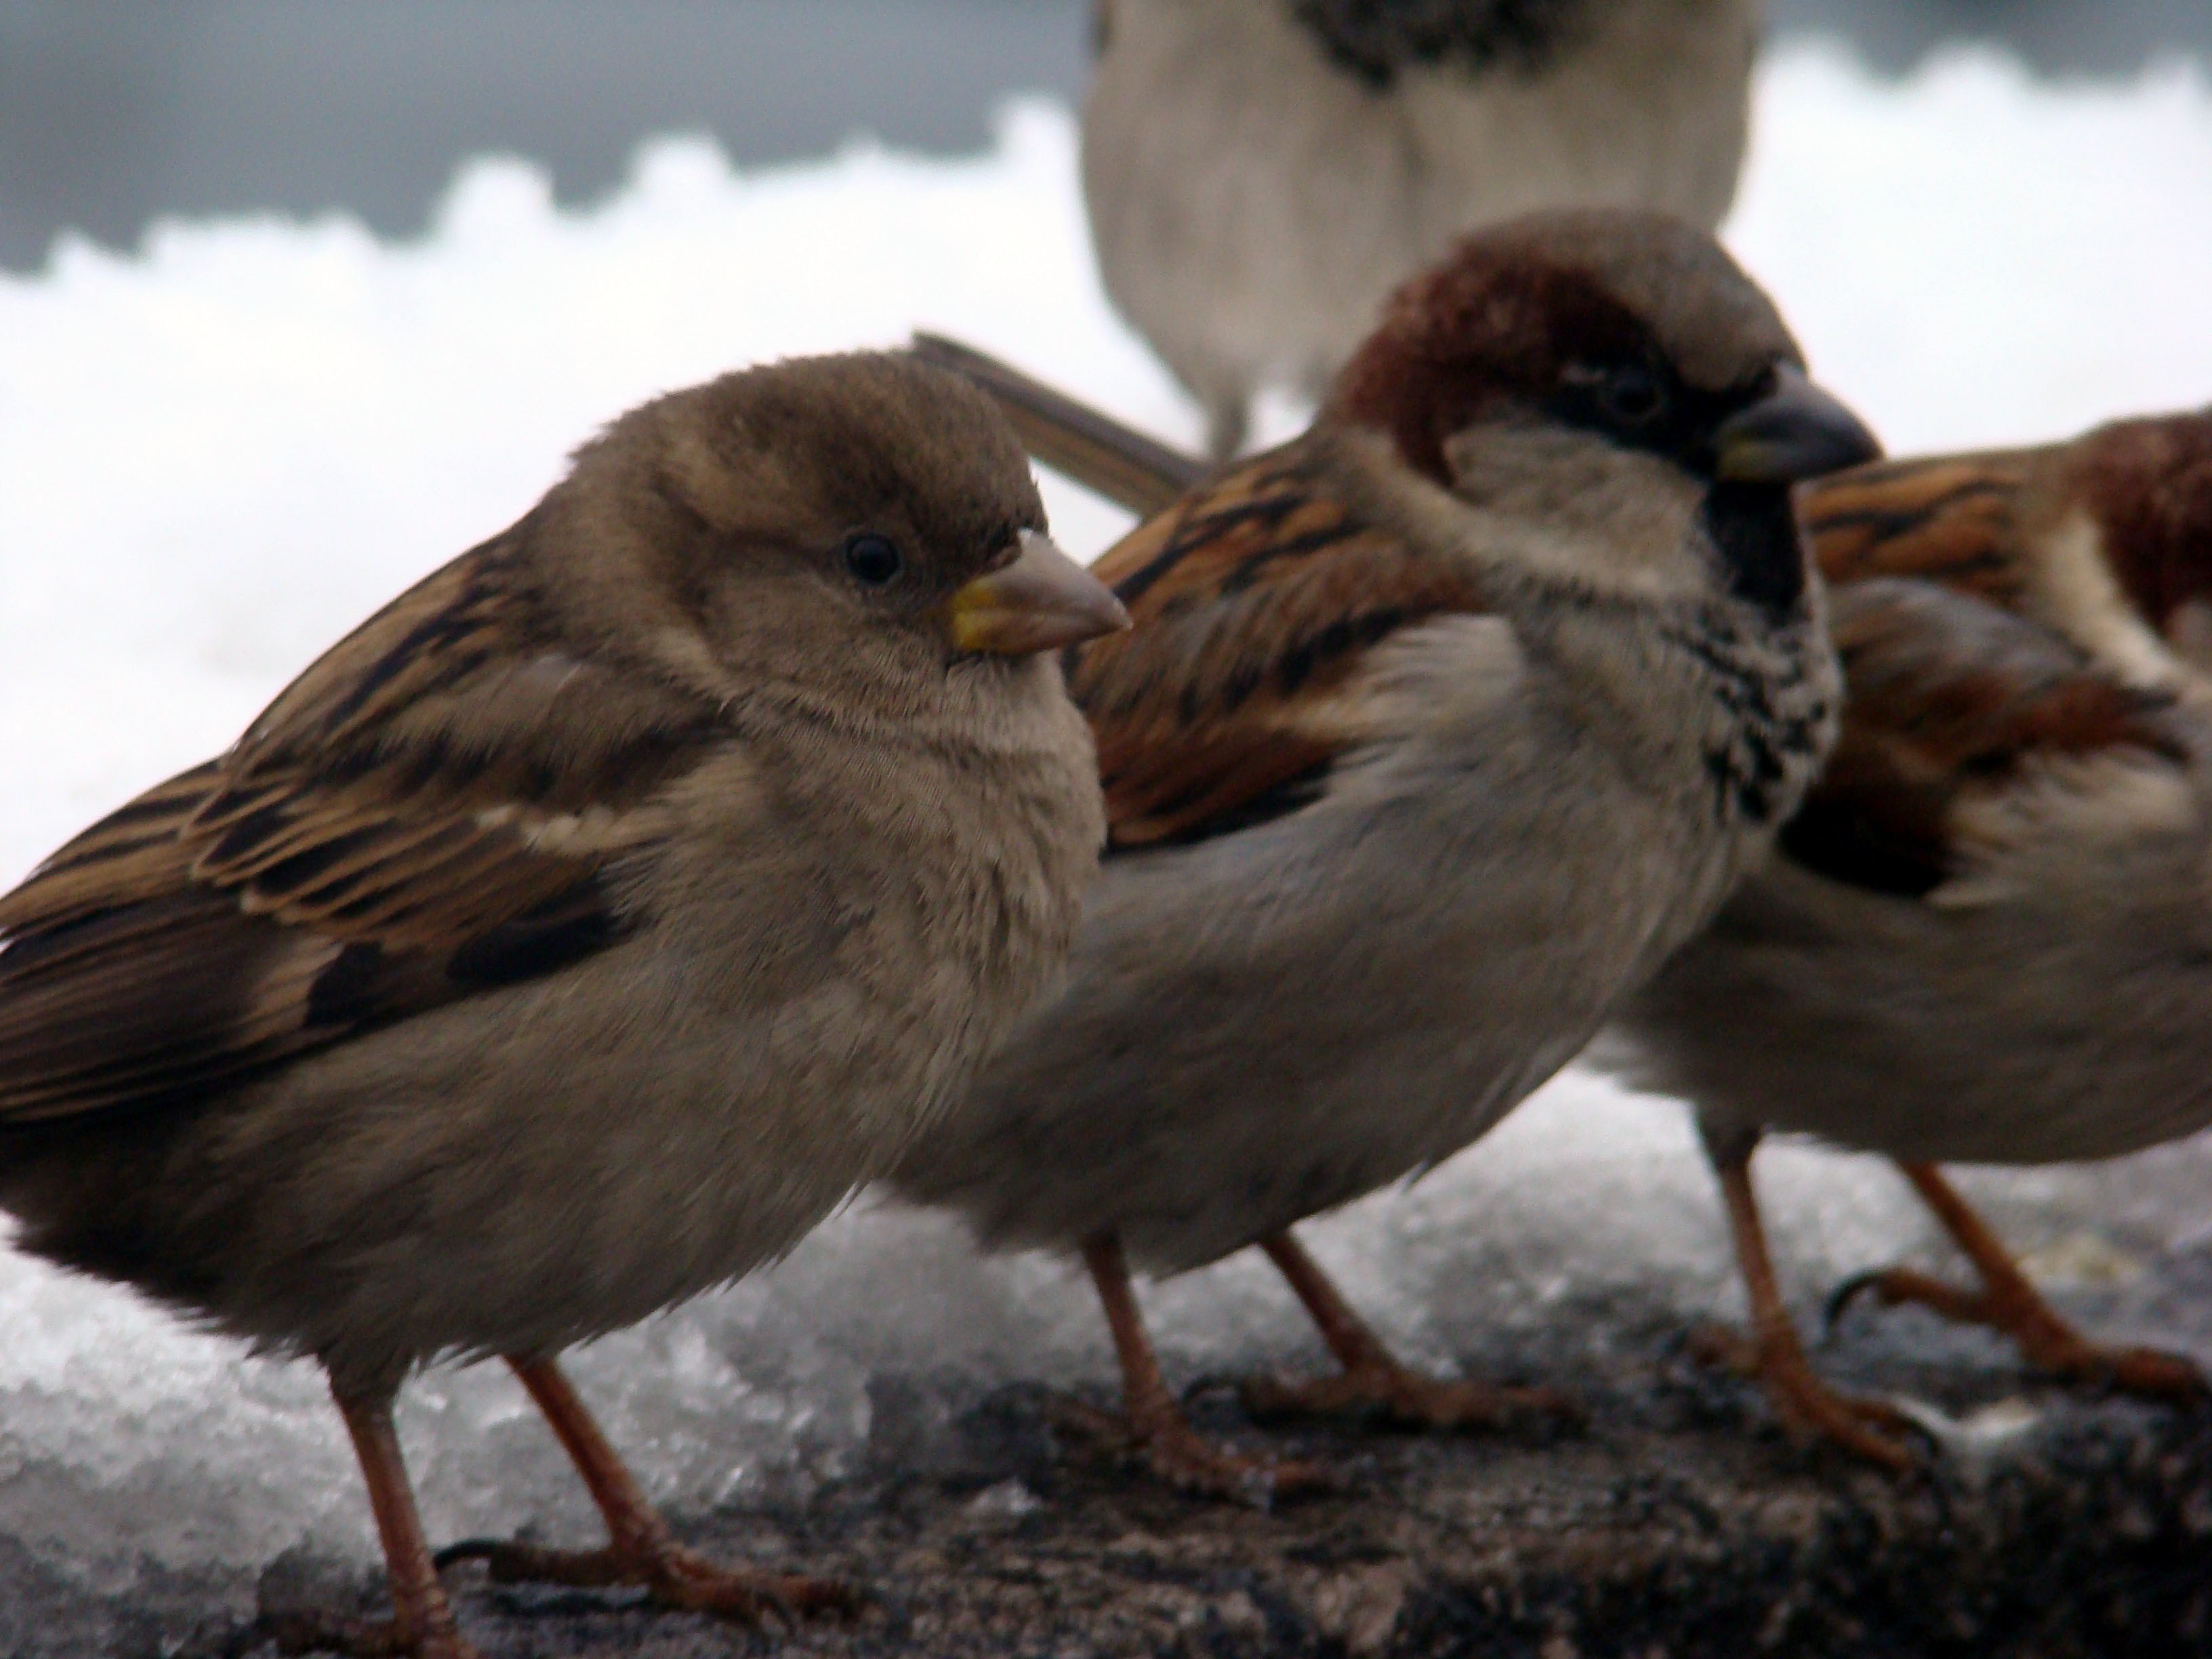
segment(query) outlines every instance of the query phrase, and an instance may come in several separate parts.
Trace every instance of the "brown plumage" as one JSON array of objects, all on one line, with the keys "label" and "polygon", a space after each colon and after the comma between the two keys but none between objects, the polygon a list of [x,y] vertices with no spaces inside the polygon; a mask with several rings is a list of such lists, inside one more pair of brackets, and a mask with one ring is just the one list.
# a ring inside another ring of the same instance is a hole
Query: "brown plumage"
[{"label": "brown plumage", "polygon": [[1834,1394],[1813,1372],[1779,1297],[1751,1182],[1750,1158],[1764,1127],[1795,1129],[1893,1157],[1982,1281],[1973,1292],[1906,1269],[1869,1275],[1852,1285],[2005,1331],[2031,1363],[2062,1376],[2173,1398],[2203,1391],[2196,1367],[2160,1352],[2099,1346],[2050,1309],[1997,1238],[1940,1175],[1939,1161],[2029,1163],[2111,1156],[2188,1133],[2212,1121],[2203,1066],[2212,987],[2200,969],[2212,924],[2200,895],[2212,850],[2212,690],[2202,678],[2212,572],[2212,414],[2124,421],[2047,448],[1889,462],[1809,489],[1804,513],[1832,587],[1832,618],[1849,689],[1843,734],[1827,769],[1780,841],[1784,855],[1625,1010],[1632,1072],[1693,1100],[1719,1170],[1753,1308],[1752,1358],[1784,1420],[1884,1463],[1902,1464],[1905,1420],[1887,1407]]},{"label": "brown plumage", "polygon": [[1091,747],[1046,651],[1121,624],[1120,606],[1043,539],[1042,507],[1013,435],[985,401],[948,375],[894,358],[855,355],[750,369],[643,405],[579,452],[572,473],[517,524],[423,580],[309,667],[223,756],[152,789],[61,849],[0,904],[0,1196],[30,1250],[137,1287],[217,1328],[323,1364],[360,1452],[391,1571],[396,1620],[371,1632],[307,1621],[284,1637],[446,1657],[465,1652],[431,1566],[390,1430],[390,1400],[409,1370],[445,1354],[507,1358],[574,1457],[610,1525],[609,1547],[582,1557],[498,1546],[495,1574],[644,1585],[669,1603],[743,1615],[838,1599],[814,1580],[712,1569],[674,1545],[553,1364],[557,1350],[736,1277],[787,1248],[931,1120],[1065,950],[1103,831]]},{"label": "brown plumage", "polygon": [[2126,750],[2179,763],[2188,748],[2168,719],[2172,696],[2132,687],[2095,667],[2078,648],[2002,611],[1926,582],[1871,576],[1837,587],[1831,627],[1850,690],[1843,732],[1820,778],[1782,837],[1785,851],[1805,866],[1856,885],[1919,896],[1963,872],[1968,855],[1955,842],[1960,815],[1975,799],[2021,787],[2051,767]]},{"label": "brown plumage", "polygon": [[[2212,989],[2194,969],[2212,947],[2212,922],[2200,898],[2212,836],[2212,727],[2203,673],[2212,665],[2212,411],[2124,421],[2048,447],[1880,461],[1809,483],[1799,495],[1850,694],[1834,754],[1780,839],[1784,855],[1626,1010],[1639,1054],[1602,1044],[1599,1053],[1700,1105],[1754,1310],[1753,1358],[1786,1420],[1887,1464],[1905,1462],[1896,1413],[1834,1395],[1813,1373],[1780,1298],[1749,1176],[1749,1157],[1765,1121],[1892,1154],[1982,1279],[1974,1293],[1904,1270],[1868,1277],[1877,1293],[2005,1330],[2033,1364],[2060,1375],[2172,1397],[2202,1389],[2195,1367],[2161,1353],[2098,1346],[2058,1317],[1935,1166],[1939,1158],[2027,1163],[2124,1152],[2212,1122],[2203,1032],[2212,1029]],[[999,365],[976,380],[1022,413],[1024,440],[1074,478],[1139,509],[1196,463],[1158,464],[1157,444]]]},{"label": "brown plumage", "polygon": [[[1614,999],[1711,912],[1808,782],[1832,729],[1834,668],[1788,497],[1789,481],[1875,453],[1865,428],[1813,385],[1771,305],[1708,237],[1650,215],[1535,215],[1474,237],[1400,293],[1304,438],[1197,483],[1099,562],[1135,624],[1074,654],[1069,683],[1096,735],[1112,838],[1063,994],[1031,1012],[942,1132],[921,1142],[896,1179],[908,1195],[961,1208],[987,1242],[1079,1250],[1093,1273],[1121,1357],[1130,1430],[1158,1473],[1194,1490],[1261,1498],[1310,1474],[1231,1459],[1195,1436],[1160,1377],[1129,1281],[1130,1265],[1180,1272],[1256,1243],[1275,1261],[1343,1369],[1317,1383],[1258,1385],[1263,1407],[1374,1410],[1420,1423],[1473,1423],[1558,1401],[1547,1395],[1418,1377],[1388,1354],[1290,1236],[1295,1223],[1445,1158],[1481,1134],[1577,1048]],[[1117,453],[1111,423],[1079,417],[1051,432],[1054,401],[1032,383],[985,372],[1074,467],[1103,447],[1108,478],[1141,479],[1143,446]]]},{"label": "brown plumage", "polygon": [[1366,737],[1371,724],[1357,687],[1373,649],[1399,629],[1450,614],[1484,611],[1476,579],[1463,564],[1425,553],[1356,514],[1323,488],[1332,469],[1310,441],[1229,470],[1132,533],[1092,567],[1131,610],[1133,630],[1076,659],[1069,686],[1091,722],[1109,813],[1110,848],[1121,850],[1214,833],[1288,806],[1299,786]]}]

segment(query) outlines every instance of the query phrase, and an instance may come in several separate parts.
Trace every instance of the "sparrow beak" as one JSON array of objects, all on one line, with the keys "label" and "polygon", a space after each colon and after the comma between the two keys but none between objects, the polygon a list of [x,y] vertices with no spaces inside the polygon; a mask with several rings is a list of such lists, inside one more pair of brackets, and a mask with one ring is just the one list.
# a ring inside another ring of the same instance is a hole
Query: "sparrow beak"
[{"label": "sparrow beak", "polygon": [[1819,477],[1881,458],[1880,441],[1852,412],[1792,365],[1778,365],[1774,386],[1771,392],[1724,420],[1715,432],[1715,476],[1730,483],[1784,483]]},{"label": "sparrow beak", "polygon": [[1121,603],[1108,588],[1079,566],[1043,534],[1025,530],[1020,533],[1018,555],[1012,562],[966,584],[952,594],[946,605],[955,647],[963,652],[1013,656],[1052,650],[1129,627],[1129,617]]}]

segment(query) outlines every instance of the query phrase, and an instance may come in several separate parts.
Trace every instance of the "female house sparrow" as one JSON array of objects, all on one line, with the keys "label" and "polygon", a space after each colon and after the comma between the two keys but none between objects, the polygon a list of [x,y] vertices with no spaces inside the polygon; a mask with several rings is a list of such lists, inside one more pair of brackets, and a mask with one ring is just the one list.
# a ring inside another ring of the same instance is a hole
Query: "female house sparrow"
[{"label": "female house sparrow", "polygon": [[1446,1157],[1474,1139],[1579,1048],[1616,1000],[1710,916],[1809,782],[1831,734],[1836,675],[1788,500],[1790,481],[1870,456],[1866,430],[1804,377],[1796,346],[1765,297],[1702,233],[1649,215],[1538,215],[1478,234],[1401,293],[1304,438],[1221,474],[1135,532],[1098,563],[1136,619],[1132,633],[1075,657],[1069,683],[1096,735],[1109,819],[1109,857],[1058,997],[1032,1011],[943,1129],[918,1145],[895,1179],[908,1196],[961,1208],[988,1243],[1083,1250],[1121,1352],[1131,1429],[1159,1472],[1188,1487],[1255,1496],[1301,1475],[1254,1468],[1204,1446],[1167,1394],[1137,1315],[1124,1259],[1180,1272],[1260,1242],[1290,1278],[1346,1371],[1315,1389],[1277,1389],[1275,1404],[1372,1405],[1451,1421],[1482,1418],[1528,1397],[1424,1384],[1395,1364],[1290,1238],[1291,1224]]},{"label": "female house sparrow", "polygon": [[1536,209],[1618,205],[1666,211],[1711,229],[1731,204],[1743,149],[1760,0],[1097,0],[1096,74],[1084,114],[1082,163],[1086,205],[1106,291],[1206,411],[1212,453],[1224,459],[1243,447],[1250,398],[1270,382],[1316,396],[1358,344],[1388,293],[1473,228]]},{"label": "female house sparrow", "polygon": [[2117,1156],[2212,1125],[2206,1031],[2212,1029],[2212,686],[2202,677],[2212,578],[2212,413],[2121,423],[2048,449],[1905,462],[1842,476],[1809,491],[1804,510],[1833,595],[1835,635],[1850,689],[1842,738],[1826,774],[1782,836],[1778,858],[1619,1016],[1632,1074],[1692,1100],[1723,1182],[1753,1309],[1753,1358],[1784,1420],[1893,1466],[1907,1461],[1895,1412],[1831,1392],[1813,1374],[1776,1288],[1749,1178],[1749,1157],[1765,1128],[1795,1130],[1893,1158],[1981,1278],[1972,1292],[1902,1269],[1863,1279],[1887,1302],[1914,1302],[2007,1332],[2039,1369],[2169,1397],[2203,1392],[2197,1368],[2165,1354],[2094,1346],[2047,1306],[1990,1231],[1936,1171],[1939,1162],[2034,1164]]},{"label": "female house sparrow", "polygon": [[143,1291],[258,1347],[319,1361],[357,1449],[387,1559],[396,1620],[374,1630],[308,1620],[286,1639],[447,1659],[466,1653],[424,1542],[391,1423],[393,1394],[411,1368],[442,1355],[506,1358],[543,1409],[607,1519],[610,1545],[586,1554],[485,1546],[497,1576],[644,1585],[666,1603],[742,1615],[837,1599],[821,1581],[714,1568],[676,1545],[555,1364],[557,1351],[737,1277],[786,1249],[935,1116],[1065,951],[1103,833],[1091,747],[1046,651],[1122,624],[1119,604],[1050,545],[1025,458],[988,401],[949,375],[891,356],[799,360],[733,374],[636,409],[578,453],[572,473],[519,522],[404,593],[300,677],[223,756],[154,788],[65,846],[0,904],[0,1198],[31,1251]]}]

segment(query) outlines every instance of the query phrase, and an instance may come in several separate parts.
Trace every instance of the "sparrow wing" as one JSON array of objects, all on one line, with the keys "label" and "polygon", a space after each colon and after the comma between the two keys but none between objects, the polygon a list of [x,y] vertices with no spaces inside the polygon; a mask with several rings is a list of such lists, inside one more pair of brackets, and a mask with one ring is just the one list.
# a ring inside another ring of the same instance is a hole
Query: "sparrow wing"
[{"label": "sparrow wing", "polygon": [[2142,785],[2154,779],[2167,791],[2179,787],[2186,752],[2170,696],[2129,685],[2101,669],[2069,642],[2002,609],[1929,581],[1879,577],[1840,586],[1831,593],[1831,625],[1848,684],[1842,736],[1823,775],[1780,839],[1785,854],[1831,878],[1891,894],[1960,898],[1974,890],[1957,884],[2034,827],[2102,814],[2108,828],[2124,829],[2131,813],[2157,809]]},{"label": "sparrow wing", "polygon": [[1875,463],[1812,482],[1799,492],[1800,510],[1822,574],[1832,585],[1840,586],[1875,577],[1921,578],[2009,609],[2018,609],[2027,579],[2018,560],[2017,520],[2022,490],[2033,463],[2033,451],[1995,453]]},{"label": "sparrow wing", "polygon": [[1486,610],[1465,566],[1423,553],[1370,523],[1327,486],[1331,470],[1310,438],[1228,469],[1134,531],[1092,567],[1129,608],[1133,629],[1082,647],[1069,664],[1069,688],[1092,725],[1109,819],[1109,851],[1203,840],[1294,810],[1313,797],[1334,762],[1374,732],[1376,710],[1362,678],[1378,645],[1424,620]]},{"label": "sparrow wing", "polygon": [[0,902],[0,1126],[25,1127],[92,1113],[184,1102],[348,1036],[491,987],[532,978],[605,947],[630,927],[618,871],[665,831],[664,792],[719,741],[703,713],[656,687],[565,653],[507,538],[500,538],[438,571],[333,649],[279,698],[228,754],[150,789],[70,842]]}]

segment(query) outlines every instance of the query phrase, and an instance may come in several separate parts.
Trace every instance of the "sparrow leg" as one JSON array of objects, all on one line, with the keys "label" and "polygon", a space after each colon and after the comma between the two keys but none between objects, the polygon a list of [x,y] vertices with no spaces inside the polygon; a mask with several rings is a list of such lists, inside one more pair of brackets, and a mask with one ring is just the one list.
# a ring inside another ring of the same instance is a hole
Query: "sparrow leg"
[{"label": "sparrow leg", "polygon": [[1836,1393],[1821,1382],[1813,1370],[1778,1290],[1750,1176],[1751,1143],[1740,1149],[1713,1154],[1752,1316],[1753,1332],[1747,1354],[1747,1366],[1763,1382],[1778,1416],[1793,1431],[1828,1439],[1867,1459],[1902,1473],[1914,1466],[1912,1454],[1897,1436],[1911,1430],[1910,1419],[1892,1407]]},{"label": "sparrow leg", "polygon": [[1109,1233],[1085,1246],[1085,1260],[1095,1282],[1122,1371],[1127,1431],[1153,1471],[1170,1484],[1186,1492],[1227,1498],[1265,1510],[1274,1498],[1329,1485],[1322,1471],[1302,1463],[1263,1462],[1239,1457],[1208,1443],[1197,1432],[1167,1387],[1146,1329],[1119,1238]]},{"label": "sparrow leg", "polygon": [[393,1425],[389,1393],[366,1399],[350,1399],[334,1391],[334,1395],[355,1446],[386,1561],[394,1616],[389,1622],[374,1623],[313,1613],[285,1614],[269,1620],[266,1628],[283,1653],[337,1652],[357,1659],[477,1659],[477,1650],[461,1638],[424,1536]]},{"label": "sparrow leg", "polygon": [[2092,1343],[2055,1311],[2030,1283],[2001,1240],[1931,1164],[1899,1162],[1900,1170],[1981,1278],[1982,1290],[1970,1292],[1911,1269],[1893,1268],[1848,1281],[1830,1301],[1832,1320],[1860,1289],[1871,1290],[1886,1306],[1915,1302],[1954,1321],[1985,1325],[2013,1338],[2029,1365],[2066,1380],[2099,1383],[2159,1398],[2202,1399],[2208,1387],[2203,1373],[2189,1360],[2148,1348],[2108,1348]]},{"label": "sparrow leg", "polygon": [[641,1586],[660,1605],[681,1610],[711,1613],[751,1623],[802,1612],[850,1609],[858,1601],[852,1590],[832,1581],[762,1571],[720,1568],[677,1542],[665,1522],[647,1501],[562,1372],[553,1361],[511,1358],[508,1362],[532,1395],[586,1485],[608,1527],[610,1543],[594,1551],[562,1551],[511,1542],[471,1540],[450,1547],[436,1558],[440,1566],[466,1559],[484,1559],[495,1583],[539,1582],[585,1587]]},{"label": "sparrow leg", "polygon": [[1243,1402],[1255,1417],[1316,1413],[1368,1415],[1404,1426],[1444,1428],[1493,1426],[1530,1413],[1572,1416],[1574,1406],[1552,1389],[1507,1388],[1427,1377],[1407,1367],[1390,1352],[1287,1230],[1265,1237],[1260,1245],[1299,1298],[1327,1346],[1343,1368],[1336,1376],[1304,1382],[1267,1377],[1249,1380],[1239,1388]]}]

